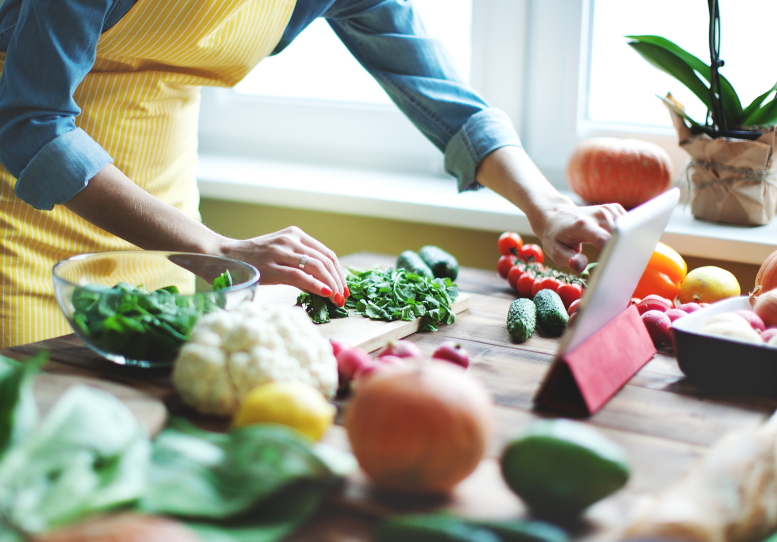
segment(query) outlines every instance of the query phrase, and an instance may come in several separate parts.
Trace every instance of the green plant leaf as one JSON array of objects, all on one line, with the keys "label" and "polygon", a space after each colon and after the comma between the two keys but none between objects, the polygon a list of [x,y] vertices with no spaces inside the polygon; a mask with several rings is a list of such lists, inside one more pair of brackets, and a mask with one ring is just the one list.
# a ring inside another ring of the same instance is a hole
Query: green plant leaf
[{"label": "green plant leaf", "polygon": [[38,420],[38,412],[32,392],[32,379],[40,367],[45,363],[47,358],[44,353],[22,363],[0,356],[0,459],[16,444],[25,438],[28,434],[34,430]]},{"label": "green plant leaf", "polygon": [[[710,76],[710,67],[706,63],[665,38],[647,35],[639,36],[630,35],[625,37],[636,41],[629,43],[633,48],[635,42],[659,47],[672,54],[709,82]],[[721,93],[727,124],[741,125],[743,117],[743,112],[741,102],[732,85],[723,75],[720,74]],[[694,92],[698,96],[695,90],[681,79],[659,65],[658,67],[674,76]],[[702,100],[709,109],[709,88],[706,92],[706,100]]]},{"label": "green plant leaf", "polygon": [[746,126],[770,125],[777,124],[777,95],[774,98],[748,116],[743,123]]},{"label": "green plant leaf", "polygon": [[[743,114],[743,119],[742,124],[744,127],[762,124],[771,124],[775,121],[767,122],[754,122],[754,119],[760,119],[760,117],[766,117],[770,116],[766,112],[760,113],[762,103],[771,93],[777,91],[777,83],[766,92],[756,98],[748,105]],[[768,107],[769,103],[768,103],[763,107]],[[770,102],[774,103],[774,99]]]}]

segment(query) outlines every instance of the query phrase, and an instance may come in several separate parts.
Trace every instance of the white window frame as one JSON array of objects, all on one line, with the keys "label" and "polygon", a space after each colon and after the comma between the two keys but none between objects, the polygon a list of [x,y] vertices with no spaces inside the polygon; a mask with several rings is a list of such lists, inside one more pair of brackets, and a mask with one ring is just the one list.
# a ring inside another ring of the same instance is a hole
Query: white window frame
[{"label": "white window frame", "polygon": [[[443,155],[393,106],[251,96],[241,95],[230,89],[203,89],[199,134],[200,152],[205,154],[236,155],[245,158],[278,160],[408,172],[416,174],[443,174]],[[492,105],[506,111],[516,127],[521,125],[527,0],[473,0],[472,59],[472,84]]]}]

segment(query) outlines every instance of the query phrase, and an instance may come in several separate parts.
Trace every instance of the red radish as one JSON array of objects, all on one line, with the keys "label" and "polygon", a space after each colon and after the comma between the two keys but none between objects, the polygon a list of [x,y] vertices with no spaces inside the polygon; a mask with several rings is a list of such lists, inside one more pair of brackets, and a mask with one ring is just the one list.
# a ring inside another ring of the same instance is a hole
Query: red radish
[{"label": "red radish", "polygon": [[374,374],[375,372],[386,368],[406,365],[406,359],[391,355],[387,355],[370,360],[370,362],[362,365],[357,369],[354,375],[355,380],[359,381]]},{"label": "red radish", "polygon": [[330,344],[331,344],[334,356],[336,357],[340,351],[351,348],[351,346],[344,342],[335,340],[330,340]]},{"label": "red radish", "polygon": [[768,342],[774,338],[775,337],[777,337],[777,328],[769,328],[761,334],[761,337],[764,342]]},{"label": "red radish", "polygon": [[465,368],[469,367],[469,354],[459,343],[451,342],[446,342],[436,349],[432,355],[432,359],[438,359],[452,362]]},{"label": "red radish", "polygon": [[632,297],[629,304],[631,305],[635,305],[639,304],[642,300],[641,299],[636,297]]},{"label": "red radish", "polygon": [[671,326],[671,320],[663,311],[653,310],[649,310],[641,316],[643,322],[655,346],[657,347],[663,344],[670,344],[672,339],[670,330]]},{"label": "red radish", "polygon": [[738,310],[733,313],[744,318],[751,326],[755,330],[761,332],[765,331],[766,327],[762,319],[758,315],[751,311],[747,310]]},{"label": "red radish", "polygon": [[686,312],[679,309],[669,309],[664,313],[668,318],[669,316],[670,321],[673,322],[677,319],[688,315],[687,314]]},{"label": "red radish", "polygon": [[677,308],[689,314],[696,311],[701,309],[702,308],[699,304],[691,302],[689,303],[682,304],[677,307]]},{"label": "red radish", "polygon": [[643,298],[641,302],[637,304],[637,308],[641,316],[642,315],[649,311],[654,310],[664,312],[674,307],[667,299],[654,295],[650,295],[644,298]]},{"label": "red radish", "polygon": [[422,358],[423,354],[419,347],[413,342],[400,340],[395,342],[390,342],[376,354],[378,358],[389,355],[396,356],[402,358]]},{"label": "red radish", "polygon": [[340,350],[336,356],[337,361],[340,386],[347,385],[353,378],[359,368],[372,362],[372,358],[363,349],[356,347]]}]

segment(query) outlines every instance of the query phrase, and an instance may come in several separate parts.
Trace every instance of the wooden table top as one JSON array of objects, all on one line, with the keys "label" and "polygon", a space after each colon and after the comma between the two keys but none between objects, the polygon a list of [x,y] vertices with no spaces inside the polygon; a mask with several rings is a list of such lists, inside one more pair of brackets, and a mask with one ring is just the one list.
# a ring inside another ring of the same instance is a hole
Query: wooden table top
[{"label": "wooden table top", "polygon": [[[526,517],[526,511],[519,499],[511,493],[501,478],[497,460],[505,442],[532,421],[552,414],[533,410],[532,399],[556,351],[558,340],[535,335],[523,344],[512,343],[505,326],[508,307],[516,296],[495,272],[463,268],[457,281],[461,290],[471,293],[470,308],[451,326],[442,326],[437,333],[418,333],[408,338],[429,355],[443,341],[456,340],[471,353],[470,373],[484,382],[496,401],[497,429],[487,457],[473,475],[459,485],[448,499],[393,498],[375,491],[359,473],[349,477],[339,493],[332,496],[308,525],[290,538],[296,542],[342,542],[371,541],[371,531],[380,519],[394,513],[443,509],[471,517],[492,518]],[[686,379],[679,369],[670,349],[663,349],[600,411],[585,421],[624,447],[632,467],[632,475],[625,489],[589,508],[581,519],[565,526],[577,540],[600,540],[614,537],[638,502],[671,484],[700,456],[723,435],[732,430],[759,425],[777,408],[777,397],[703,389]],[[131,385],[164,400],[171,413],[188,416],[201,425],[216,429],[226,427],[225,421],[198,417],[180,404],[166,374],[113,366],[103,362],[72,335],[1,351],[1,353],[18,359],[47,347],[51,360],[44,370],[51,373],[92,376]],[[342,258],[342,264],[352,266],[393,265],[393,257],[361,253]],[[342,448],[349,447],[343,428],[335,425],[324,438],[328,442]]]}]

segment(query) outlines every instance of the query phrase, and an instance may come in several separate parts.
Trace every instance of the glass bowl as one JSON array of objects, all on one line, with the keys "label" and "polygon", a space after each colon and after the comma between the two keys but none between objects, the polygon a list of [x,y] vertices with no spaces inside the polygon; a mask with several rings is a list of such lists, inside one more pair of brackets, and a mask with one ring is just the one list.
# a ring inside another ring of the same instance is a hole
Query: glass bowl
[{"label": "glass bowl", "polygon": [[[222,257],[196,254],[154,251],[118,251],[79,255],[57,263],[53,269],[54,290],[58,303],[76,335],[93,350],[113,362],[124,365],[148,368],[170,366],[197,320],[202,314],[219,309],[229,310],[245,300],[252,300],[260,277],[259,271],[250,264]],[[227,285],[225,289],[213,289],[214,280],[217,287]]]}]

